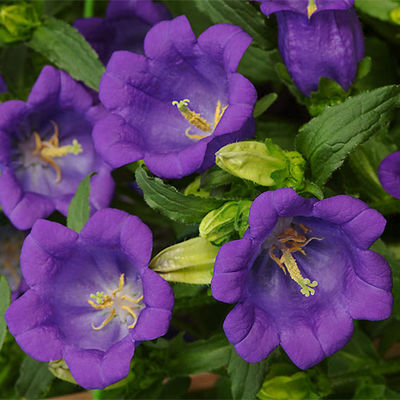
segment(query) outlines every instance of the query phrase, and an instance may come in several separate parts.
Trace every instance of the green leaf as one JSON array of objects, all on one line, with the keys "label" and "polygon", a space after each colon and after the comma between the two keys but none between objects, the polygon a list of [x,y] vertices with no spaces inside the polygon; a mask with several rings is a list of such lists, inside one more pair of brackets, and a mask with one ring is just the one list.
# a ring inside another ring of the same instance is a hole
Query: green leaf
[{"label": "green leaf", "polygon": [[79,233],[84,226],[88,220],[90,216],[90,180],[93,174],[93,172],[83,179],[79,185],[75,194],[71,201],[68,209],[67,224],[68,228],[72,229]]},{"label": "green leaf", "polygon": [[243,55],[238,68],[238,72],[243,75],[254,83],[258,84],[270,81],[279,81],[279,79],[275,66],[278,63],[282,62],[278,49],[264,50],[252,44]]},{"label": "green leaf", "polygon": [[228,365],[228,371],[231,381],[231,391],[233,400],[246,399],[255,399],[258,392],[264,380],[268,370],[268,358],[258,363],[249,363],[241,358],[237,353],[235,349],[231,347],[231,353]]},{"label": "green leaf", "polygon": [[99,82],[102,75],[105,71],[103,64],[99,60],[97,54],[78,31],[70,25],[63,21],[53,18],[47,18],[43,24],[34,31],[32,38],[28,45],[44,56],[59,68],[64,70],[69,73],[72,77],[84,83],[93,89],[98,90]]},{"label": "green leaf", "polygon": [[276,40],[274,30],[270,27],[266,25],[267,18],[249,2],[242,1],[220,0],[193,0],[193,2],[198,8],[202,12],[210,18],[214,24],[221,23],[229,23],[240,26],[245,31],[252,37],[256,45],[264,49],[270,49],[275,47]]},{"label": "green leaf", "polygon": [[327,108],[318,116],[302,127],[296,141],[298,150],[302,153],[310,164],[313,181],[319,185],[325,184],[333,172],[342,165],[349,153],[379,130],[384,127],[390,122],[392,110],[399,105],[400,86],[395,85],[384,87],[349,98],[339,105]]},{"label": "green leaf", "polygon": [[363,12],[373,17],[381,20],[386,22],[393,21],[391,17],[391,11],[392,11],[400,6],[400,1],[398,0],[355,0],[355,6],[358,10]]},{"label": "green leaf", "polygon": [[38,399],[44,397],[49,388],[54,377],[49,371],[47,363],[42,363],[35,360],[28,356],[27,356],[21,364],[20,374],[15,387],[18,395],[23,398],[30,399]]},{"label": "green leaf", "polygon": [[206,340],[201,340],[191,343],[174,343],[168,351],[168,361],[167,370],[170,377],[183,376],[203,372],[215,370],[225,366],[228,362],[230,358],[231,346],[224,335],[218,335]]},{"label": "green leaf", "polygon": [[7,309],[10,304],[10,296],[11,294],[8,282],[5,276],[0,276],[0,350],[1,350],[7,331],[7,327],[4,318],[5,313]]},{"label": "green leaf", "polygon": [[255,106],[253,114],[255,119],[259,117],[266,112],[271,105],[275,102],[278,97],[279,96],[275,93],[271,93],[267,95],[258,100]]},{"label": "green leaf", "polygon": [[171,219],[183,223],[199,223],[206,214],[213,209],[217,208],[223,204],[223,200],[211,198],[205,198],[192,195],[185,195],[177,191],[175,187],[165,184],[161,179],[153,177],[149,177],[143,168],[138,168],[135,174],[137,183],[143,191],[145,201],[150,207],[159,211]]},{"label": "green leaf", "polygon": [[392,250],[387,247],[383,241],[379,239],[375,242],[371,248],[372,250],[377,252],[383,256],[387,260],[391,267],[393,279],[393,296],[394,300],[392,317],[400,321],[400,259],[394,254]]}]

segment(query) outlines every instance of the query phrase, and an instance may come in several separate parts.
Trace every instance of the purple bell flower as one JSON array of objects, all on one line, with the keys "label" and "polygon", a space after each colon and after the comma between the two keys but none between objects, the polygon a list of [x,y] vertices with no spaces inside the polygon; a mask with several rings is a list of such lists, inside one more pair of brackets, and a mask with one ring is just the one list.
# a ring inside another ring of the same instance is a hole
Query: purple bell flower
[{"label": "purple bell flower", "polygon": [[126,50],[142,54],[144,53],[143,46],[143,42],[146,34],[153,25],[163,20],[171,18],[169,11],[162,3],[156,3],[152,0],[110,0],[106,13],[106,18],[88,18],[76,20],[74,26],[86,39],[99,55],[102,62],[106,64],[114,51],[121,50]]},{"label": "purple bell flower", "polygon": [[172,289],[162,278],[148,267],[152,249],[152,234],[148,227],[138,218],[121,211],[112,209],[103,209],[93,215],[79,234],[57,223],[44,220],[37,221],[24,243],[21,256],[21,266],[23,275],[30,288],[24,295],[12,303],[5,316],[10,332],[24,351],[38,361],[51,361],[63,358],[77,383],[88,389],[101,389],[127,376],[135,347],[143,340],[152,340],[165,334],[169,325],[173,303]]},{"label": "purple bell flower", "polygon": [[395,197],[400,199],[400,152],[395,152],[386,157],[381,163],[378,170],[378,176],[382,186],[386,192]]},{"label": "purple bell flower", "polygon": [[354,0],[261,0],[261,10],[268,16],[272,13],[276,13],[278,24],[278,36],[280,53],[294,82],[301,92],[308,96],[318,89],[320,77],[326,77],[337,81],[345,91],[350,87],[356,75],[357,69],[357,63],[364,57],[364,45],[362,29],[356,13],[352,8]]},{"label": "purple bell flower", "polygon": [[252,204],[249,216],[249,228],[242,239],[230,242],[222,246],[217,256],[211,287],[214,298],[227,303],[237,303],[224,322],[225,334],[240,356],[249,362],[257,362],[263,359],[279,344],[298,367],[303,369],[311,367],[343,347],[351,337],[353,329],[353,319],[381,320],[390,316],[392,309],[392,281],[390,267],[383,257],[368,248],[383,232],[386,221],[379,213],[360,200],[343,195],[317,201],[300,197],[290,188],[262,193]]},{"label": "purple bell flower", "polygon": [[114,167],[142,159],[153,173],[163,178],[179,178],[194,172],[203,170],[215,164],[215,152],[224,145],[253,136],[256,129],[252,114],[257,95],[254,87],[246,78],[235,72],[243,54],[251,42],[251,38],[237,26],[225,24],[214,25],[201,34],[197,41],[185,15],[169,21],[163,21],[151,29],[144,40],[145,56],[123,51],[114,53],[101,80],[99,93],[101,101],[112,114],[96,125],[93,134],[97,151]]},{"label": "purple bell flower", "polygon": [[8,90],[7,86],[2,76],[0,76],[0,94],[3,93],[7,92]]},{"label": "purple bell flower", "polygon": [[103,162],[95,151],[91,135],[93,124],[106,114],[102,106],[93,107],[91,95],[67,74],[47,65],[42,71],[32,90],[26,103],[17,99],[0,104],[0,203],[4,212],[18,229],[29,229],[37,219],[47,217],[56,209],[66,215],[69,203],[82,179],[90,173],[98,172],[91,180],[91,203],[94,210],[108,206],[111,200],[114,188],[109,166]]}]

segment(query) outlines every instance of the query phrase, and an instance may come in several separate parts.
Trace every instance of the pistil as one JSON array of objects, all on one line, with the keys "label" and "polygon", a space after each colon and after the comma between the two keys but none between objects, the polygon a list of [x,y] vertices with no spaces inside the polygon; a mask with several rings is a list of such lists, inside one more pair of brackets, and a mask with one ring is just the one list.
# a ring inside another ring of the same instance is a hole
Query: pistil
[{"label": "pistil", "polygon": [[130,329],[134,328],[137,322],[138,318],[136,311],[136,309],[141,307],[140,303],[143,299],[143,295],[136,299],[124,294],[122,296],[121,293],[124,289],[125,281],[124,274],[121,274],[118,288],[111,292],[111,296],[106,294],[103,292],[96,292],[96,294],[91,294],[90,298],[94,300],[88,300],[88,302],[94,309],[98,310],[111,309],[110,313],[106,319],[98,326],[91,325],[93,330],[101,330],[118,314],[120,310],[124,310],[126,312],[133,318],[133,322],[127,326]]},{"label": "pistil", "polygon": [[[301,288],[300,292],[306,297],[308,297],[315,294],[315,289],[312,289],[317,286],[319,282],[315,281],[311,282],[308,278],[304,278],[301,273],[296,261],[292,254],[293,253],[298,251],[305,255],[306,255],[304,248],[311,240],[323,240],[323,238],[313,237],[308,238],[294,229],[293,227],[289,227],[282,234],[278,236],[277,244],[271,245],[269,252],[270,257],[276,262],[286,275],[286,271],[288,271],[290,278],[296,282]],[[306,233],[310,232],[310,229],[301,224],[298,226]],[[274,252],[277,248],[282,253],[280,258],[276,256]]]},{"label": "pistil", "polygon": [[71,154],[77,155],[83,151],[81,146],[76,139],[72,140],[72,145],[59,146],[59,132],[58,125],[54,121],[50,121],[54,128],[54,133],[51,138],[47,141],[43,141],[38,133],[34,131],[35,144],[35,148],[31,155],[38,156],[39,160],[47,163],[53,167],[56,172],[56,178],[55,182],[58,183],[60,182],[62,177],[61,170],[57,163],[54,160],[54,158],[59,158]]},{"label": "pistil", "polygon": [[185,99],[178,102],[175,99],[172,103],[173,106],[177,106],[183,117],[193,126],[206,133],[205,135],[194,134],[190,134],[191,127],[189,127],[185,130],[185,134],[188,138],[198,140],[202,139],[211,135],[211,134],[218,124],[228,106],[223,107],[220,101],[218,100],[215,112],[214,119],[214,125],[210,124],[206,119],[200,116],[200,114],[195,112],[188,107],[190,101],[189,99]]}]

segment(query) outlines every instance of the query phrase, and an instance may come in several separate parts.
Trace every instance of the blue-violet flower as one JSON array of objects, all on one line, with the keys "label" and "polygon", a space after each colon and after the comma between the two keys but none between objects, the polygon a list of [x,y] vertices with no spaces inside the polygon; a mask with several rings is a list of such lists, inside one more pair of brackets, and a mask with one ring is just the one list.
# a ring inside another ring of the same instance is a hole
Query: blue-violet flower
[{"label": "blue-violet flower", "polygon": [[106,64],[114,51],[121,50],[126,50],[138,53],[143,54],[143,42],[146,34],[153,25],[163,20],[172,18],[167,8],[162,3],[156,3],[152,0],[110,0],[107,7],[105,19],[99,17],[80,19],[76,20],[74,26],[87,40],[92,46],[98,54],[102,62]]},{"label": "blue-violet flower", "polygon": [[381,320],[390,316],[392,310],[391,279],[390,267],[383,257],[368,248],[383,232],[386,220],[376,211],[360,200],[343,195],[317,201],[300,197],[290,188],[262,193],[251,205],[249,217],[249,228],[242,239],[224,244],[217,255],[211,287],[214,298],[227,303],[238,303],[224,321],[224,332],[241,357],[250,362],[257,362],[263,359],[279,344],[297,366],[303,369],[313,366],[345,345],[352,335],[353,319]]},{"label": "blue-violet flower", "polygon": [[395,152],[386,157],[381,163],[379,167],[378,172],[379,179],[383,188],[392,196],[400,199],[400,152]]},{"label": "blue-violet flower", "polygon": [[252,39],[237,26],[225,24],[214,25],[201,34],[197,41],[185,15],[169,21],[163,21],[153,27],[146,36],[144,44],[145,56],[123,51],[113,53],[101,81],[99,93],[101,101],[112,114],[97,124],[93,132],[96,149],[114,168],[141,159],[154,174],[167,178],[178,178],[209,167],[215,163],[215,152],[225,144],[253,136],[255,129],[252,113],[257,97],[255,89],[247,79],[235,72],[242,56]]},{"label": "blue-violet flower", "polygon": [[38,218],[45,218],[56,209],[66,215],[69,203],[82,179],[92,172],[98,172],[91,180],[91,204],[95,210],[108,206],[114,190],[114,185],[108,164],[104,163],[95,151],[91,135],[93,124],[107,113],[102,106],[92,107],[92,96],[67,74],[50,66],[44,67],[29,96],[27,102],[16,100],[8,101],[0,105],[0,203],[4,212],[18,229],[29,229]]},{"label": "blue-violet flower", "polygon": [[44,220],[37,221],[24,243],[21,256],[21,267],[23,275],[30,288],[25,294],[11,304],[5,316],[9,329],[22,349],[33,358],[42,361],[64,359],[77,383],[88,389],[101,389],[127,376],[135,347],[143,340],[151,340],[165,334],[169,325],[173,303],[172,289],[162,278],[148,267],[152,248],[152,234],[148,227],[138,218],[119,210],[103,209],[94,214],[89,220],[79,234],[57,223]]},{"label": "blue-violet flower", "polygon": [[364,57],[364,44],[361,26],[353,7],[354,0],[256,0],[262,2],[261,9],[268,17],[271,13],[276,13],[278,24],[278,37],[280,53],[296,86],[306,95],[310,96],[311,92],[317,90],[320,78],[325,77],[335,80],[346,90],[350,87],[356,75],[357,69],[357,63]]}]

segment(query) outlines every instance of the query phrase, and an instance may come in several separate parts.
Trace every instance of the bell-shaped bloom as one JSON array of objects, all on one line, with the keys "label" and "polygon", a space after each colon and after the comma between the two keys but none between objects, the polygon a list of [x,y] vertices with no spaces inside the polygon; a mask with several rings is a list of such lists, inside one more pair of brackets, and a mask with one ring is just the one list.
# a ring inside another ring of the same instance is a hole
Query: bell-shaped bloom
[{"label": "bell-shaped bloom", "polygon": [[165,334],[169,325],[173,303],[172,289],[162,278],[148,267],[152,249],[152,234],[148,227],[138,218],[121,211],[112,209],[103,209],[93,215],[79,234],[57,223],[44,220],[37,221],[24,243],[21,255],[21,267],[23,275],[30,288],[25,294],[11,304],[5,316],[10,331],[22,349],[33,358],[42,362],[64,359],[77,383],[88,389],[101,389],[127,376],[135,347],[143,340],[151,340]]},{"label": "bell-shaped bloom", "polygon": [[11,290],[11,301],[15,299],[27,289],[27,285],[21,276],[20,261],[20,255],[22,244],[25,238],[25,234],[9,225],[0,226],[0,274],[6,277]]},{"label": "bell-shaped bloom", "polygon": [[354,319],[381,320],[390,316],[392,309],[392,281],[390,267],[383,257],[368,248],[383,232],[386,220],[379,213],[360,200],[343,195],[317,201],[300,197],[290,188],[262,193],[252,204],[249,215],[249,228],[242,239],[230,242],[222,246],[217,256],[211,286],[213,296],[220,301],[237,304],[224,321],[225,334],[240,356],[249,362],[257,362],[265,358],[279,344],[298,367],[304,369],[313,366],[345,345],[352,335]]},{"label": "bell-shaped bloom", "polygon": [[109,62],[100,84],[100,100],[111,113],[108,117],[96,124],[93,134],[97,151],[114,167],[142,159],[154,174],[167,178],[178,178],[209,167],[215,163],[215,152],[226,144],[250,137],[254,134],[253,108],[257,98],[255,88],[246,78],[235,72],[243,54],[251,42],[251,38],[237,26],[222,24],[211,26],[196,39],[186,17],[181,16],[169,21],[160,22],[149,31],[144,42],[145,56],[123,51],[115,52]]},{"label": "bell-shaped bloom", "polygon": [[106,14],[106,18],[88,18],[76,20],[74,26],[86,39],[92,46],[98,54],[102,62],[106,64],[114,51],[121,50],[126,50],[138,53],[143,54],[143,42],[146,34],[153,25],[163,20],[170,19],[171,15],[163,3],[157,3],[152,0],[110,0],[107,7]]},{"label": "bell-shaped bloom", "polygon": [[379,179],[383,188],[392,196],[400,199],[400,152],[395,152],[386,157],[381,163],[379,167],[378,172]]},{"label": "bell-shaped bloom", "polygon": [[47,65],[42,71],[29,96],[27,102],[16,100],[8,101],[0,105],[0,204],[4,212],[16,227],[23,230],[31,227],[38,218],[45,218],[56,209],[66,215],[69,203],[82,179],[90,173],[98,172],[91,180],[91,203],[94,209],[104,208],[110,203],[114,188],[109,166],[103,162],[95,150],[92,138],[92,130],[94,123],[107,114],[102,106],[93,107],[91,95],[67,74]]},{"label": "bell-shaped bloom", "polygon": [[364,45],[362,29],[356,13],[352,7],[354,0],[260,0],[261,4],[261,10],[268,16],[272,13],[276,13],[278,24],[278,36],[280,53],[294,82],[301,92],[308,96],[317,89],[321,77],[326,77],[336,81],[346,90],[350,87],[356,75],[358,62],[364,57]]},{"label": "bell-shaped bloom", "polygon": [[8,90],[7,86],[2,76],[0,76],[0,94],[3,93],[7,92]]}]

